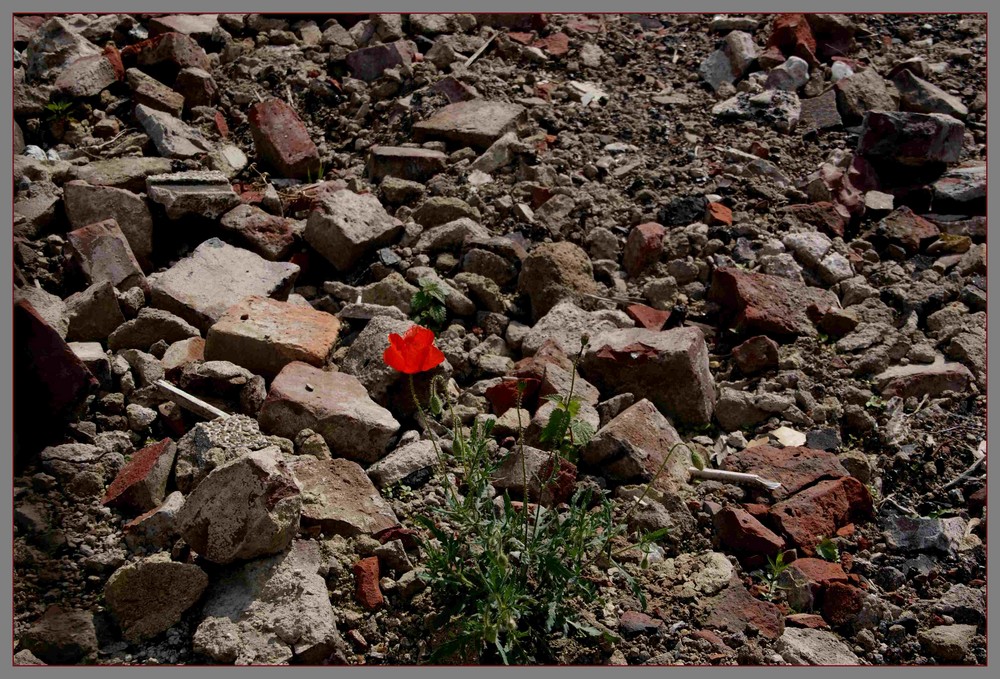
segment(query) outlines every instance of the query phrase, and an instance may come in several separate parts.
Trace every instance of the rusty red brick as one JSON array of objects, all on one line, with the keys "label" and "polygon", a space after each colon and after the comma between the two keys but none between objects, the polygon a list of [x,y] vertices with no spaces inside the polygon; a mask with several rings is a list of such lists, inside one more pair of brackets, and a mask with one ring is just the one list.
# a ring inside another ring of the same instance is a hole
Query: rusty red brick
[{"label": "rusty red brick", "polygon": [[627,315],[635,321],[641,327],[650,330],[658,331],[663,329],[671,315],[671,311],[658,310],[643,304],[632,304],[625,309]]},{"label": "rusty red brick", "polygon": [[294,109],[280,99],[272,98],[252,106],[248,116],[256,152],[261,159],[283,177],[305,179],[312,173],[317,180],[321,164],[318,149]]},{"label": "rusty red brick", "polygon": [[128,463],[123,467],[107,490],[101,501],[104,505],[124,506],[142,512],[152,510],[163,502],[167,482],[177,448],[169,437],[137,451]]},{"label": "rusty red brick", "polygon": [[733,217],[731,209],[720,203],[712,202],[707,204],[706,215],[708,225],[731,225]]},{"label": "rusty red brick", "polygon": [[353,566],[353,571],[356,581],[356,599],[366,610],[376,610],[384,604],[384,598],[379,585],[380,574],[378,558],[373,556],[362,559]]},{"label": "rusty red brick", "polygon": [[623,267],[630,277],[636,277],[646,268],[658,261],[662,252],[662,244],[665,231],[663,226],[654,222],[647,222],[634,227],[629,234],[623,253]]}]

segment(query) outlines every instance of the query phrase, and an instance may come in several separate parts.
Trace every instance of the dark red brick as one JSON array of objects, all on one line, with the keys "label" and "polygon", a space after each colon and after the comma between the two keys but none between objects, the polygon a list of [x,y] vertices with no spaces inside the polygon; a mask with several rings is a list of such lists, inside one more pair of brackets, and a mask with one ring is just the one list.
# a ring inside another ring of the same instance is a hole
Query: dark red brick
[{"label": "dark red brick", "polygon": [[743,509],[732,507],[726,507],[715,515],[714,522],[716,533],[723,545],[738,554],[757,554],[772,555],[784,548],[785,544],[784,540]]},{"label": "dark red brick", "polygon": [[123,467],[107,490],[101,501],[104,505],[124,506],[142,513],[154,509],[163,502],[167,480],[171,470],[177,447],[169,437],[159,442],[145,447],[134,454],[129,462]]},{"label": "dark red brick", "polygon": [[71,414],[87,395],[98,388],[98,381],[55,330],[49,326],[26,300],[19,300],[14,304],[13,315],[14,335],[13,339],[14,393],[18,395],[14,403],[14,431],[15,455],[20,466],[26,455],[37,452],[37,447],[52,440],[61,433],[57,423]]},{"label": "dark red brick", "polygon": [[318,150],[307,130],[295,111],[283,101],[276,97],[253,105],[248,115],[255,148],[259,158],[283,177],[305,179],[311,174],[314,179],[319,179],[320,161]]},{"label": "dark red brick", "polygon": [[780,340],[791,339],[797,336],[815,334],[816,330],[805,311],[812,303],[823,309],[840,305],[837,296],[829,290],[813,287],[782,277],[759,273],[745,272],[732,267],[715,270],[708,298],[719,305],[723,323],[745,335],[762,334]]},{"label": "dark red brick", "polygon": [[813,555],[817,544],[822,538],[835,535],[838,528],[854,521],[870,519],[873,513],[872,499],[866,487],[857,479],[848,476],[838,479],[821,481],[815,485],[772,507],[770,514],[778,527],[807,555]]},{"label": "dark red brick", "polygon": [[760,475],[766,478],[780,482],[783,486],[773,492],[774,497],[780,499],[785,498],[821,480],[841,478],[848,475],[847,470],[842,466],[834,453],[803,447],[776,448],[765,444],[746,448],[727,457],[722,466],[727,470]]}]

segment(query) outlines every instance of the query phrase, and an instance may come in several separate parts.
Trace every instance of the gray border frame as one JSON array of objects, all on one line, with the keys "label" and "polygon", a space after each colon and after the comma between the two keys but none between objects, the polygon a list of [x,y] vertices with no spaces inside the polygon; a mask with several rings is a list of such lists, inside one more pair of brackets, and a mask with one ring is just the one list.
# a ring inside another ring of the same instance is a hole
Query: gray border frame
[{"label": "gray border frame", "polygon": [[[134,0],[130,2],[89,0],[19,0],[4,10],[4,26],[11,26],[12,13],[153,12],[303,12],[318,13],[347,12],[543,12],[550,13],[615,12],[763,13],[815,11],[848,13],[987,12],[993,4],[987,0],[951,0],[945,4],[924,0],[872,3],[806,0],[713,0],[705,5],[675,0],[632,0],[610,4],[586,0],[507,0],[495,3],[484,0],[385,0],[362,4],[309,0],[276,3],[259,0]],[[776,673],[807,671],[810,677],[895,676],[911,678],[987,676],[989,667],[828,667],[824,668],[752,667],[638,667],[618,668],[588,667],[504,668],[482,667],[397,667],[393,668],[335,667],[230,668],[226,667],[10,667],[13,639],[3,634],[4,659],[0,661],[0,677],[107,677],[135,671],[151,679],[178,676],[258,678],[272,676],[279,672],[300,677],[384,676],[417,677],[457,676],[474,671],[479,676],[601,677],[615,672],[637,677],[663,677],[667,673],[696,674],[701,677],[730,676],[771,678]],[[6,360],[0,361],[3,389],[0,393],[0,431],[5,433],[3,449],[8,457],[0,486],[0,512],[4,525],[12,526],[11,430],[12,424],[12,242],[8,236],[0,245],[4,277],[4,311],[0,336]],[[12,592],[12,540],[5,536],[0,541],[4,592]],[[0,193],[12,212],[11,161],[7,161]],[[0,154],[11,159],[12,133],[0,134]],[[11,99],[1,113],[5,130],[12,130]],[[12,92],[12,67],[2,70],[4,92]],[[12,598],[4,594],[1,609],[12,620]],[[988,16],[988,54],[997,42]],[[988,587],[997,570],[990,563],[987,587],[987,608],[992,601]],[[988,319],[987,336],[1000,324],[1000,316]],[[1000,205],[1000,196],[988,195],[989,211]],[[987,98],[993,93],[996,78],[988,78]],[[996,642],[989,640],[989,657],[996,658]],[[988,533],[991,542],[1000,530],[995,524]],[[997,425],[992,417],[987,419],[990,436]],[[989,269],[1000,256],[988,256]],[[988,344],[988,362],[995,352]]]}]

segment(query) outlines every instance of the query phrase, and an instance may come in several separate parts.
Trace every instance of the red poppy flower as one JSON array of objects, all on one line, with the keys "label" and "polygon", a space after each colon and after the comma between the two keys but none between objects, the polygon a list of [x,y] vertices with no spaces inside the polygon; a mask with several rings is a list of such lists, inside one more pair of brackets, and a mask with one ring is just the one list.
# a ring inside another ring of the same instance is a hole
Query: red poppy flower
[{"label": "red poppy flower", "polygon": [[435,337],[433,331],[415,324],[402,335],[390,333],[388,337],[390,345],[385,351],[383,355],[384,362],[389,366],[405,374],[414,374],[430,370],[442,363],[445,359],[444,355],[434,344]]}]

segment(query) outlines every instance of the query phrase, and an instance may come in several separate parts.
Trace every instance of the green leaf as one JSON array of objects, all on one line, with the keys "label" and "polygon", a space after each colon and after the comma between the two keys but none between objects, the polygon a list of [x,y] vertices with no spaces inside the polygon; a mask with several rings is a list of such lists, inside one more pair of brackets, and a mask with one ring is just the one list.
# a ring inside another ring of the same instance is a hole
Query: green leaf
[{"label": "green leaf", "polygon": [[540,434],[540,441],[547,444],[550,443],[559,444],[569,423],[569,413],[561,409],[552,410],[548,421]]},{"label": "green leaf", "polygon": [[829,538],[825,537],[816,545],[816,553],[825,560],[832,562],[839,562],[840,558],[839,550],[836,544]]},{"label": "green leaf", "polygon": [[589,443],[592,439],[596,432],[593,426],[587,421],[578,419],[574,419],[570,425],[570,430],[574,443],[579,446],[583,446]]}]

